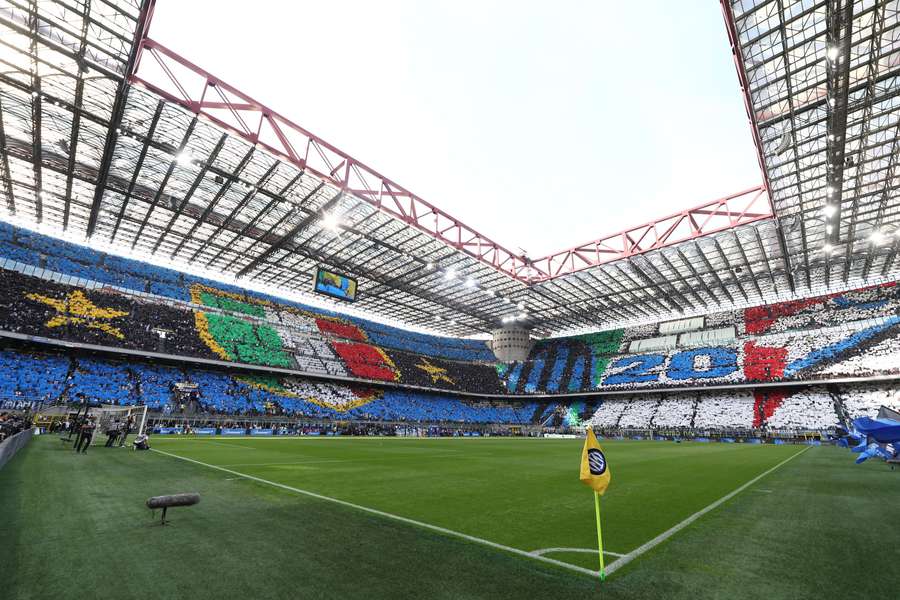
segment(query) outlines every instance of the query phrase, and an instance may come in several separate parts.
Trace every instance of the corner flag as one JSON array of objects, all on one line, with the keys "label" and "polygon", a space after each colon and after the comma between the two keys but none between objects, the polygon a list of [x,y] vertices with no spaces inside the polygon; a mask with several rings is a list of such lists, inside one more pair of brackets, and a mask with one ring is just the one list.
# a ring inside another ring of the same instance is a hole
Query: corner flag
[{"label": "corner flag", "polygon": [[591,427],[586,428],[586,437],[582,455],[580,470],[580,480],[593,489],[596,493],[600,495],[604,494],[610,482],[611,476],[608,464]]},{"label": "corner flag", "polygon": [[610,482],[611,476],[609,467],[591,426],[587,426],[586,431],[586,437],[583,449],[579,479],[594,491],[594,497],[597,527],[599,562],[600,566],[599,575],[601,582],[606,578],[600,515],[600,496],[604,494]]}]

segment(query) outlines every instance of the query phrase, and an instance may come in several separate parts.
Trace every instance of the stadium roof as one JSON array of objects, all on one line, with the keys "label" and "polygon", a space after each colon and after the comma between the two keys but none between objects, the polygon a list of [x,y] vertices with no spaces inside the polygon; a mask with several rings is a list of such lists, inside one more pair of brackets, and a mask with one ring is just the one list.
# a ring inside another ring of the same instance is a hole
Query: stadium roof
[{"label": "stadium roof", "polygon": [[[8,213],[114,245],[290,291],[307,291],[317,264],[359,277],[360,310],[459,336],[485,332],[515,318],[545,334],[678,317],[837,289],[895,274],[896,235],[896,111],[896,2],[863,3],[831,9],[826,3],[736,2],[723,8],[761,157],[764,185],[539,259],[517,255],[242,92],[146,36],[154,2],[100,0],[84,7],[60,0],[0,4],[0,168]],[[846,21],[854,38],[830,69],[826,56],[830,41],[849,36]],[[829,184],[838,190],[830,222],[822,214]],[[822,253],[827,223],[833,224],[832,255]]]}]

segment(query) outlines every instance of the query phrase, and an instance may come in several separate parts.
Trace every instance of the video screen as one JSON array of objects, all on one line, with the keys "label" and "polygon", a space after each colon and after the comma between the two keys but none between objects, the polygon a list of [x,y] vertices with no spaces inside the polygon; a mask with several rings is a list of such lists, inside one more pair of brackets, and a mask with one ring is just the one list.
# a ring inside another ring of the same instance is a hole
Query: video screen
[{"label": "video screen", "polygon": [[320,267],[317,270],[314,282],[314,291],[341,300],[352,302],[356,300],[357,288],[357,280],[341,274],[329,271]]}]

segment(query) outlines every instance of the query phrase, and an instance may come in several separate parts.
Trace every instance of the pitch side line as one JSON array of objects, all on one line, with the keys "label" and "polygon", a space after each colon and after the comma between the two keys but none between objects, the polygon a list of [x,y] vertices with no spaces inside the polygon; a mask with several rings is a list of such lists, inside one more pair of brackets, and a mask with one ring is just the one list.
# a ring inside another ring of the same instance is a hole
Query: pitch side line
[{"label": "pitch side line", "polygon": [[238,472],[233,470],[199,461],[160,450],[152,449],[152,451],[170,457],[210,468],[285,490],[383,517],[483,545],[550,564],[594,577],[599,575],[598,571],[593,570],[550,558],[481,538],[379,510],[309,491]]},{"label": "pitch side line", "polygon": [[738,488],[688,517],[676,525],[612,563],[606,570],[609,575],[666,540],[698,519],[727,501],[798,456],[809,450],[813,446],[808,446],[752,479]]}]

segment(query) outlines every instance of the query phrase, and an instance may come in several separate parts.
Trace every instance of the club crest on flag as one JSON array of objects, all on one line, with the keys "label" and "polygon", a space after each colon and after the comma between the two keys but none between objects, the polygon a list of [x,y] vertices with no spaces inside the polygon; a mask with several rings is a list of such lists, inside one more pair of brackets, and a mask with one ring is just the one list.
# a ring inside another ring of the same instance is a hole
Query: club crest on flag
[{"label": "club crest on flag", "polygon": [[602,475],[606,469],[606,460],[601,450],[594,448],[592,448],[587,451],[588,456],[589,470],[592,475]]},{"label": "club crest on flag", "polygon": [[597,493],[602,495],[606,490],[610,482],[611,474],[607,460],[591,428],[589,426],[586,430],[586,436],[582,456],[579,478],[582,482],[590,487]]}]

